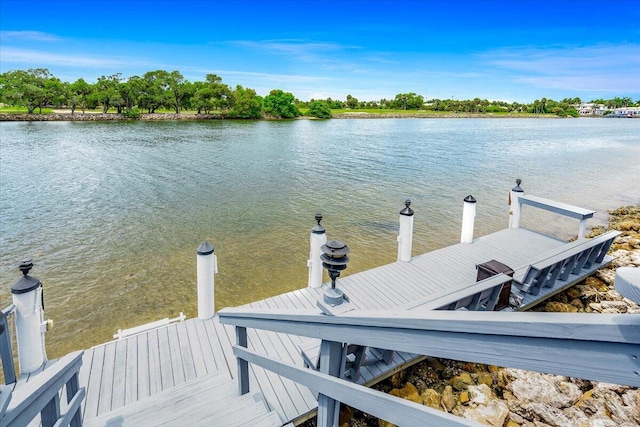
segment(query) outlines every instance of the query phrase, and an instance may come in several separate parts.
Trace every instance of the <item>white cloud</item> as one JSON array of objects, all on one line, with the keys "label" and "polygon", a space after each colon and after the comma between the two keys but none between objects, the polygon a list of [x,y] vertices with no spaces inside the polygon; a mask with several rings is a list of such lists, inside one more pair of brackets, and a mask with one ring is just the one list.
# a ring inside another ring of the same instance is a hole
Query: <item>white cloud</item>
[{"label": "white cloud", "polygon": [[58,54],[40,51],[8,47],[4,47],[0,51],[0,61],[4,63],[35,64],[42,67],[57,66],[68,66],[94,68],[100,68],[119,67],[127,65],[131,65],[131,63],[125,59],[111,59],[95,57],[91,57],[77,54]]},{"label": "white cloud", "polygon": [[576,91],[606,91],[640,93],[640,81],[637,77],[640,73],[640,45],[630,43],[619,45],[598,45],[577,47],[573,46],[529,47],[505,49],[486,53],[480,56],[490,68],[508,72],[514,75],[514,81],[530,84],[538,87]]},{"label": "white cloud", "polygon": [[3,42],[12,41],[26,41],[49,42],[57,42],[63,40],[55,34],[51,34],[38,31],[32,31],[24,30],[22,31],[0,31],[0,38]]}]

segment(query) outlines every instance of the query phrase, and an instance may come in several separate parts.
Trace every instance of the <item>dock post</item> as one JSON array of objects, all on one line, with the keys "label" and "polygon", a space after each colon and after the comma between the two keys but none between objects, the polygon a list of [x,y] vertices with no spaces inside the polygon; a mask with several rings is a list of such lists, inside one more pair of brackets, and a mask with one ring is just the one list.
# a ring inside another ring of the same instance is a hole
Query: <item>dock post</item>
[{"label": "dock post", "polygon": [[217,258],[214,252],[213,246],[205,240],[197,249],[197,281],[198,303],[198,319],[210,319],[215,314],[215,279],[214,277],[217,272]]},{"label": "dock post", "polygon": [[464,199],[463,208],[463,213],[461,235],[461,243],[472,243],[473,239],[475,218],[476,214],[476,200],[471,194]]},{"label": "dock post", "polygon": [[412,247],[412,240],[414,217],[414,211],[410,208],[411,202],[410,198],[405,200],[405,208],[399,212],[399,234],[397,238],[398,244],[398,254],[397,261],[407,262],[411,261]]},{"label": "dock post", "polygon": [[314,216],[317,223],[311,230],[310,239],[310,256],[307,265],[309,269],[308,286],[310,288],[321,288],[323,281],[323,270],[321,258],[322,252],[321,247],[327,242],[326,231],[324,227],[320,223],[323,217],[320,213],[319,213]]},{"label": "dock post", "polygon": [[520,228],[521,206],[519,199],[524,193],[523,189],[520,187],[521,179],[516,179],[516,186],[511,190],[509,200],[510,209],[509,224],[509,228]]},{"label": "dock post", "polygon": [[15,311],[15,320],[19,366],[21,374],[31,373],[42,367],[47,360],[45,348],[44,335],[48,322],[44,322],[43,291],[42,282],[28,274],[33,266],[32,259],[21,260],[20,266],[23,276],[13,285],[11,289]]}]

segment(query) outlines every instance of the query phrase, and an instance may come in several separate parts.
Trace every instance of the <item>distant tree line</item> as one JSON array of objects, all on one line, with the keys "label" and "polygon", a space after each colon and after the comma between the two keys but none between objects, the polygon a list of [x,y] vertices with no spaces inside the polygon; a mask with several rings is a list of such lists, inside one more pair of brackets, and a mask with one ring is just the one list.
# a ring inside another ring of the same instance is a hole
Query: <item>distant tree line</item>
[{"label": "distant tree line", "polygon": [[[160,110],[169,110],[179,114],[184,110],[194,111],[200,114],[220,113],[226,117],[250,119],[266,117],[281,118],[293,118],[301,115],[300,109],[306,109],[308,115],[320,118],[330,118],[334,109],[380,109],[413,110],[476,113],[524,113],[568,115],[578,116],[575,106],[581,103],[580,98],[568,98],[560,101],[544,98],[529,104],[513,103],[475,98],[471,100],[437,99],[425,100],[423,96],[412,92],[397,94],[394,99],[382,99],[378,101],[361,101],[349,94],[344,101],[329,98],[304,102],[297,99],[293,94],[277,89],[272,90],[268,95],[261,97],[253,89],[239,86],[232,88],[222,82],[222,78],[214,74],[207,74],[204,81],[189,82],[179,71],[154,70],[141,75],[124,78],[120,73],[99,77],[95,83],[89,83],[81,78],[71,83],[62,81],[43,68],[10,71],[0,74],[0,102],[7,105],[26,108],[29,114],[41,113],[43,107],[68,108],[73,112],[100,109],[105,113],[113,109],[132,118],[139,118],[142,113],[154,113]],[[595,100],[591,102],[614,108],[635,105],[630,97],[616,98],[609,100]]]}]

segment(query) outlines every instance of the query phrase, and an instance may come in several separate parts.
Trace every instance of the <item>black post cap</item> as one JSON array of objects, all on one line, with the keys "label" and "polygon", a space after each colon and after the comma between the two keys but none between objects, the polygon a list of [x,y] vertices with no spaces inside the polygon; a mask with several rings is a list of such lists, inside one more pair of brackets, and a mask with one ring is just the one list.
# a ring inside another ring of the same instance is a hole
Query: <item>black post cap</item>
[{"label": "black post cap", "polygon": [[12,294],[20,294],[27,293],[36,289],[42,286],[42,283],[36,278],[28,275],[28,271],[29,272],[33,266],[32,259],[25,259],[20,262],[19,268],[24,275],[12,286],[11,290]]},{"label": "black post cap", "polygon": [[315,221],[316,219],[317,223],[311,230],[313,234],[324,234],[326,230],[325,229],[320,223],[323,218],[323,216],[319,213],[318,212],[315,216]]},{"label": "black post cap", "polygon": [[405,208],[403,209],[399,212],[401,215],[408,216],[413,216],[414,214],[414,210],[410,208],[411,202],[411,200],[410,199],[406,199],[405,202]]},{"label": "black post cap", "polygon": [[197,255],[209,255],[213,253],[214,252],[214,248],[209,242],[205,241],[198,247],[197,251]]},{"label": "black post cap", "polygon": [[517,192],[524,192],[520,185],[522,181],[523,180],[519,179],[520,178],[516,179],[516,187],[513,188],[512,191]]},{"label": "black post cap", "polygon": [[476,203],[476,199],[471,195],[468,195],[464,200],[464,202],[472,203]]}]

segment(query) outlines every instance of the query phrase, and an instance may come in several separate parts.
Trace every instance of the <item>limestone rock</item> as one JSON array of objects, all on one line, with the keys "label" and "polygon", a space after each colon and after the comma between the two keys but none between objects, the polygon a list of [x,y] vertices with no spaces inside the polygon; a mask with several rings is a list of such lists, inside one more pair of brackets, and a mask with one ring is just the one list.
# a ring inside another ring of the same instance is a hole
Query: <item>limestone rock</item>
[{"label": "limestone rock", "polygon": [[477,375],[477,385],[484,384],[490,387],[493,385],[493,377],[490,373],[486,372],[482,372]]},{"label": "limestone rock", "polygon": [[485,384],[481,384],[476,386],[468,386],[468,392],[472,395],[471,403],[478,405],[486,405],[495,398],[489,386]]},{"label": "limestone rock", "polygon": [[489,404],[485,406],[483,405],[475,407],[466,408],[461,414],[464,418],[474,420],[474,421],[492,426],[501,427],[504,425],[506,419],[509,414],[509,409],[505,403],[494,398]]},{"label": "limestone rock", "polygon": [[441,398],[437,391],[433,389],[427,389],[420,393],[422,400],[422,404],[431,407],[435,409],[442,410]]},{"label": "limestone rock", "polygon": [[605,309],[611,309],[618,313],[626,313],[627,309],[627,304],[623,301],[602,301],[601,305],[603,308],[603,313]]},{"label": "limestone rock", "polygon": [[511,391],[516,398],[522,402],[536,402],[556,408],[564,408],[572,405],[579,400],[582,395],[581,390],[574,384],[566,381],[564,377],[543,374],[535,372],[530,372],[514,369],[507,369],[507,373],[516,379],[507,385],[507,389]]},{"label": "limestone rock", "polygon": [[418,403],[422,404],[422,399],[416,387],[412,384],[408,382],[404,387],[399,389],[397,388],[393,389],[389,394]]},{"label": "limestone rock", "polygon": [[463,372],[458,375],[452,378],[450,382],[454,389],[459,390],[457,391],[468,389],[466,388],[470,385],[475,383],[468,372]]},{"label": "limestone rock", "polygon": [[450,412],[455,408],[456,404],[455,396],[454,395],[452,386],[448,385],[449,386],[446,386],[443,392],[441,401],[442,405],[447,412]]},{"label": "limestone rock", "polygon": [[585,284],[587,287],[591,287],[595,289],[600,292],[604,292],[608,291],[608,287],[607,284],[598,278],[592,276],[585,278]]},{"label": "limestone rock", "polygon": [[570,304],[562,302],[552,301],[545,304],[545,311],[550,312],[565,312],[574,313],[578,311],[576,307]]}]

